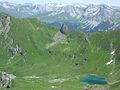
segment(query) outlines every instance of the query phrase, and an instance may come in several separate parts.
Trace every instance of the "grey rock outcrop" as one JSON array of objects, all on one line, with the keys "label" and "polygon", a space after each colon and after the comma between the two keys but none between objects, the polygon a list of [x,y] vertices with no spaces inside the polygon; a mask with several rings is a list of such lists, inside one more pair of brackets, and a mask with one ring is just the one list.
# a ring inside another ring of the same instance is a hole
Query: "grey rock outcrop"
[{"label": "grey rock outcrop", "polygon": [[55,45],[59,43],[66,38],[66,36],[69,32],[68,27],[64,24],[63,23],[60,29],[55,35],[53,38],[53,42],[47,45],[46,47],[47,49],[54,46]]},{"label": "grey rock outcrop", "polygon": [[0,14],[0,33],[2,33],[2,35],[3,35],[6,40],[8,36],[9,35],[7,35],[10,29],[10,16],[4,14]]},{"label": "grey rock outcrop", "polygon": [[0,72],[0,85],[1,87],[10,88],[13,86],[13,80],[17,77],[11,74],[9,74],[5,72]]},{"label": "grey rock outcrop", "polygon": [[8,50],[10,54],[14,57],[16,54],[20,54],[23,58],[25,61],[26,59],[26,54],[21,47],[19,43],[15,45],[17,46],[15,47],[14,48],[11,44],[8,48]]},{"label": "grey rock outcrop", "polygon": [[69,30],[66,24],[62,24],[60,31],[61,33],[67,35],[69,32]]},{"label": "grey rock outcrop", "polygon": [[18,53],[22,53],[22,50],[19,44],[18,45],[17,43],[15,48],[11,46],[8,48],[8,51],[13,55],[17,54]]}]

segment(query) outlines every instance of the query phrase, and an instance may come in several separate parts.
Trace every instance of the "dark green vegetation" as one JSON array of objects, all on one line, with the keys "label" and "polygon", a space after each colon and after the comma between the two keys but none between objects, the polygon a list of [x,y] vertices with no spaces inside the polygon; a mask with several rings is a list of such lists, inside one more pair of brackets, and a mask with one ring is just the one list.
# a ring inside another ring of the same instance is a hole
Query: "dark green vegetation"
[{"label": "dark green vegetation", "polygon": [[[1,34],[0,39],[1,43],[0,48],[0,70],[3,71],[13,74],[17,77],[14,81],[15,86],[14,84],[13,88],[8,89],[10,90],[87,90],[86,88],[88,88],[88,90],[97,90],[99,88],[103,88],[103,90],[119,90],[120,86],[120,52],[120,31],[118,30],[106,32],[99,32],[86,34],[78,31],[73,31],[66,35],[66,36],[62,41],[57,44],[53,45],[52,47],[46,48],[48,46],[53,42],[53,39],[55,35],[59,30],[59,29],[44,25],[45,24],[41,23],[35,19],[18,19],[11,17],[11,25],[10,23],[11,28],[8,34],[9,38],[9,39],[5,40]],[[93,74],[104,77],[107,79],[108,83],[107,85],[87,85],[84,83],[80,82],[80,77],[81,77],[89,74]],[[14,58],[9,51],[8,53],[8,47],[7,43],[13,38],[13,42],[12,46],[14,47],[19,43],[25,56],[26,57],[22,57],[20,54],[16,54],[15,53]],[[112,60],[113,58],[113,62],[108,65],[106,64]],[[113,51],[115,51],[114,55],[109,54]],[[0,90],[7,90],[4,88],[0,88]],[[12,59],[10,58],[13,57]]]}]

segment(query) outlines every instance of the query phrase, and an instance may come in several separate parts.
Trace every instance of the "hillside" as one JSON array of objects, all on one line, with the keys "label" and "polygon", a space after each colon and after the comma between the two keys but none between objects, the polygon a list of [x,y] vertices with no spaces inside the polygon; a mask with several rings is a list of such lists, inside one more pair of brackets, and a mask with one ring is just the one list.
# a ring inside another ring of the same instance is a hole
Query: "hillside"
[{"label": "hillside", "polygon": [[[119,43],[120,35],[120,31],[118,30],[106,32],[85,33],[77,31],[68,32],[67,34],[62,33],[58,28],[54,28],[46,25],[42,23],[35,19],[28,19],[30,18],[22,19],[17,19],[5,14],[0,14],[0,23],[1,21],[0,28],[0,71],[3,71],[16,76],[13,87],[9,88],[9,90],[100,90],[98,89],[105,90],[119,90],[120,84],[120,75],[119,77],[120,72],[119,67],[120,69],[120,61],[119,63],[120,57],[120,50],[119,52],[120,46],[120,41]],[[96,75],[100,76],[105,77],[108,82],[108,84],[104,85],[91,85],[81,82],[80,83],[80,78],[89,74]],[[64,30],[61,31],[66,31],[67,28],[60,28]],[[5,90],[7,89],[3,87],[2,87],[0,89]],[[8,22],[9,19],[9,23],[7,24],[4,22]],[[11,27],[6,29],[6,27],[10,27],[9,26]]]}]

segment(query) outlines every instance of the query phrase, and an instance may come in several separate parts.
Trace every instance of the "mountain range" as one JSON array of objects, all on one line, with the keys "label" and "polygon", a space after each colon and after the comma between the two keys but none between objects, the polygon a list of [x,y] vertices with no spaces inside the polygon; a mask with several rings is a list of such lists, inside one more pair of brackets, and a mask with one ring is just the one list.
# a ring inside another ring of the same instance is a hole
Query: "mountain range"
[{"label": "mountain range", "polygon": [[37,18],[38,20],[43,22],[49,25],[59,27],[64,23],[68,26],[69,30],[80,30],[86,32],[103,31],[113,30],[120,29],[120,7],[114,6],[110,6],[102,4],[100,5],[96,5],[92,4],[88,5],[84,4],[79,4],[75,3],[71,4],[61,4],[53,3],[39,4],[35,5],[31,3],[19,4],[12,3],[8,2],[0,2],[0,12],[3,12],[16,17],[17,18]]}]

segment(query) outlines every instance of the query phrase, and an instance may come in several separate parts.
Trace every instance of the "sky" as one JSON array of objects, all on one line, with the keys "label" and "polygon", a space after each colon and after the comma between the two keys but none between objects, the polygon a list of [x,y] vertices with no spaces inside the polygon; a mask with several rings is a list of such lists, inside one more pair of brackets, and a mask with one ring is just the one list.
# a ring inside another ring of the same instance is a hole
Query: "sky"
[{"label": "sky", "polygon": [[106,4],[112,6],[120,6],[120,0],[0,0],[0,2],[4,2],[4,1],[16,3],[20,4],[23,3],[30,3],[37,4],[50,3],[62,3],[60,4],[69,3],[74,3],[87,4]]}]

